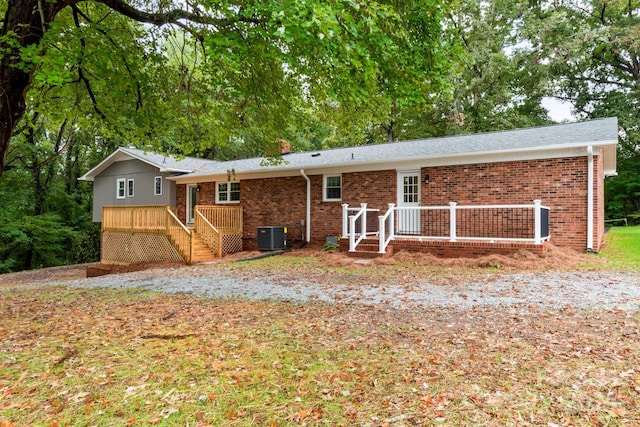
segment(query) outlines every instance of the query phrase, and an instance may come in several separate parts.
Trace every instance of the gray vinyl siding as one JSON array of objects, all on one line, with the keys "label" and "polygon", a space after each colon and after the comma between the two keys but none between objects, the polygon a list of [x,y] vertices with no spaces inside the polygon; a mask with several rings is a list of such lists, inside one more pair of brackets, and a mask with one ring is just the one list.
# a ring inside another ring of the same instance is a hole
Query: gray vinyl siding
[{"label": "gray vinyl siding", "polygon": [[[102,206],[152,205],[167,205],[175,207],[176,203],[176,187],[175,182],[166,180],[172,173],[160,173],[158,168],[137,160],[128,160],[114,163],[97,176],[95,178],[93,184],[93,222],[101,222]],[[117,179],[125,179],[125,198],[117,199]],[[162,177],[162,195],[155,196],[155,179],[158,175]],[[134,197],[127,197],[127,183],[129,179],[134,179]]]}]

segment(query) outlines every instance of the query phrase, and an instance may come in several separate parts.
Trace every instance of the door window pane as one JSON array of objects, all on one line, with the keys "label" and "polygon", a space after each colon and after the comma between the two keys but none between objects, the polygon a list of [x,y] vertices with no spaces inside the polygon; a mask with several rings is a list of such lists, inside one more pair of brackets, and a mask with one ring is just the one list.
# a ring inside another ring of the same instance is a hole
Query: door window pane
[{"label": "door window pane", "polygon": [[405,176],[403,184],[403,195],[405,203],[416,203],[419,201],[418,198],[419,193],[418,178],[417,176]]}]

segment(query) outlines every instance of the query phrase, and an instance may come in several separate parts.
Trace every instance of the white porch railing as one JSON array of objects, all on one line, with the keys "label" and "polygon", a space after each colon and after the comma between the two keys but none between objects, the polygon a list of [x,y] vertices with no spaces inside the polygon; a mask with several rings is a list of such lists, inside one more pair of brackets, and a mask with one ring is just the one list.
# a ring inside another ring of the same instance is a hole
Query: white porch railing
[{"label": "white porch railing", "polygon": [[530,242],[538,245],[550,239],[549,226],[549,208],[541,205],[541,200],[534,200],[532,205],[476,205],[460,206],[455,202],[450,202],[448,206],[398,207],[389,203],[387,212],[378,218],[377,229],[367,225],[366,212],[375,212],[375,209],[367,209],[367,205],[363,203],[359,208],[351,208],[346,204],[341,205],[343,218],[342,235],[349,238],[349,252],[355,251],[358,244],[368,235],[377,235],[379,239],[379,252],[384,253],[389,243],[394,239],[405,238],[419,240],[431,239],[436,240],[447,240],[453,242],[461,240]]},{"label": "white porch railing", "polygon": [[[348,250],[353,252],[359,243],[368,235],[377,235],[378,231],[367,225],[367,217],[369,213],[378,213],[379,209],[367,209],[367,203],[362,203],[359,208],[349,208],[347,204],[342,204],[342,215],[343,219],[342,236],[348,237],[350,249]],[[351,211],[355,214],[350,215]]]}]

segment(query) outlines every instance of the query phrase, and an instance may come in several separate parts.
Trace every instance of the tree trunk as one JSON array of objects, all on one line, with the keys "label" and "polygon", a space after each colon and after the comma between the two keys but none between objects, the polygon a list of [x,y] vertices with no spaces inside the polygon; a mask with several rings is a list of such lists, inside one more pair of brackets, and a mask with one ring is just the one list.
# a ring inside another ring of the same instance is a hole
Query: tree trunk
[{"label": "tree trunk", "polygon": [[38,45],[41,41],[48,25],[62,8],[74,2],[73,0],[44,1],[40,0],[9,0],[0,35],[0,49],[3,53],[0,63],[0,176],[2,176],[11,139],[15,129],[20,122],[26,110],[26,94],[32,81],[35,66],[31,63],[25,63],[21,57],[21,52],[25,47]]}]

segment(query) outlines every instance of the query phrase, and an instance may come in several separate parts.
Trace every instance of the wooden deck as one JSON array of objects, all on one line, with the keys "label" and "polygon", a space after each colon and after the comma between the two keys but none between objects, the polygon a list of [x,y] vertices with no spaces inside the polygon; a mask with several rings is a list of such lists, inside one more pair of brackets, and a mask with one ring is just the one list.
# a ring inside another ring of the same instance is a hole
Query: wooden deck
[{"label": "wooden deck", "polygon": [[194,229],[190,229],[178,219],[174,211],[168,206],[103,206],[102,239],[101,259],[103,263],[112,263],[127,264],[145,262],[185,262],[189,264],[206,261],[242,250],[242,206],[206,206],[196,206]]}]

